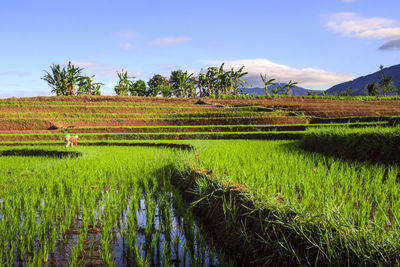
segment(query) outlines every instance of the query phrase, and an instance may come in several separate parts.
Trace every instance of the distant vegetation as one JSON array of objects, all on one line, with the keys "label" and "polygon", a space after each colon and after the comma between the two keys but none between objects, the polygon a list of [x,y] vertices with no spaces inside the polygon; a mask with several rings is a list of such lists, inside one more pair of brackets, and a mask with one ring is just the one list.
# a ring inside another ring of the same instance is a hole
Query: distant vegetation
[{"label": "distant vegetation", "polygon": [[94,83],[92,79],[94,75],[90,77],[86,75],[82,75],[83,68],[76,67],[69,62],[67,66],[62,68],[58,65],[53,64],[50,68],[51,68],[51,73],[45,71],[46,73],[42,79],[46,81],[52,88],[52,92],[59,96],[89,95],[100,95],[100,88],[103,83]]},{"label": "distant vegetation", "polygon": [[[244,71],[245,65],[237,70],[233,68],[225,70],[223,62],[220,67],[209,67],[205,70],[201,70],[197,76],[187,71],[179,70],[172,71],[169,78],[163,76],[159,74],[154,74],[147,82],[140,80],[132,81],[137,77],[130,77],[127,71],[116,72],[120,81],[114,88],[115,93],[120,96],[152,96],[175,97],[227,97],[243,95],[249,95],[242,90],[247,86],[252,87],[243,77],[249,73]],[[94,83],[92,79],[94,76],[81,75],[83,68],[76,67],[69,62],[67,66],[62,68],[58,65],[51,65],[51,74],[45,70],[46,74],[42,79],[46,81],[53,88],[52,92],[58,96],[63,95],[71,96],[76,95],[100,95],[100,88],[103,83]],[[400,95],[400,89],[395,87],[393,76],[387,76],[381,64],[379,73],[378,82],[366,83],[362,96],[378,96],[381,91],[384,96],[391,95]],[[276,83],[274,78],[267,79],[267,74],[260,73],[260,77],[265,87],[265,96],[269,96],[270,89],[273,97],[280,95],[287,96],[292,95],[291,89],[297,87],[298,83],[291,80],[287,83]],[[354,91],[350,85],[346,90],[340,89],[333,94],[328,94],[327,91],[322,91],[322,96],[331,96],[343,97],[350,96]],[[309,90],[306,95],[316,97],[317,92]]]}]

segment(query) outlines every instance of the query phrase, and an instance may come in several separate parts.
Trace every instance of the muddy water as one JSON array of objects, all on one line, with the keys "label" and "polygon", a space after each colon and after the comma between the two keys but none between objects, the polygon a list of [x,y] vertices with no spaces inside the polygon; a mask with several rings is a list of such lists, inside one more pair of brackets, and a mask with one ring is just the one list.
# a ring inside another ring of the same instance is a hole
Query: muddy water
[{"label": "muddy water", "polygon": [[[174,195],[172,192],[170,196],[170,201],[168,209],[171,214],[171,224],[170,232],[165,231],[165,224],[162,212],[159,206],[156,206],[154,218],[154,227],[151,238],[146,240],[145,228],[146,226],[146,216],[145,201],[142,197],[137,212],[138,228],[136,242],[140,250],[141,257],[146,257],[146,255],[151,255],[149,263],[152,266],[159,266],[163,265],[163,251],[167,245],[170,249],[169,263],[178,266],[226,266],[224,256],[215,249],[207,238],[203,234],[199,225],[193,217],[187,205],[181,203],[180,207],[175,207],[173,201]],[[115,258],[114,263],[117,266],[129,266],[133,264],[133,261],[129,255],[124,240],[120,234],[117,233],[113,253]],[[154,251],[146,245],[149,243],[154,243]],[[121,218],[123,223],[127,218]]]},{"label": "muddy water", "polygon": [[[111,240],[112,266],[135,266],[139,265],[150,266],[163,266],[167,264],[173,266],[225,266],[230,265],[226,257],[212,245],[212,241],[204,235],[199,224],[194,217],[188,204],[183,202],[178,192],[174,190],[168,194],[167,201],[162,209],[158,200],[152,199],[154,206],[151,231],[146,233],[146,228],[148,217],[146,207],[150,207],[143,195],[139,198],[136,211],[134,231],[130,232],[135,236],[136,248],[128,244],[128,232],[124,232],[130,219],[127,215],[129,212],[128,208],[124,209],[111,231],[112,241]],[[54,253],[50,252],[46,262],[42,262],[42,266],[67,266],[74,265],[71,259],[83,226],[81,216],[79,216],[61,238],[56,241]],[[101,248],[101,241],[102,229],[101,225],[94,226],[90,225],[87,237],[83,242],[83,250],[79,253],[77,265],[96,266],[103,266],[108,264],[102,259]],[[17,248],[14,253],[14,266],[24,266],[31,262],[35,262],[35,254],[40,252],[36,251],[38,243],[35,243],[35,253],[24,253],[23,258],[19,258]]]}]

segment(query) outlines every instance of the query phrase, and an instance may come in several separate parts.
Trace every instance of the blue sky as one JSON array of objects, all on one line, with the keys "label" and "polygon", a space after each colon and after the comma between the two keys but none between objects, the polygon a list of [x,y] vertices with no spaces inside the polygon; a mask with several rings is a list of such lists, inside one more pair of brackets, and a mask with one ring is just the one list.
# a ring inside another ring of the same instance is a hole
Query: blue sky
[{"label": "blue sky", "polygon": [[167,76],[171,70],[180,69],[196,72],[209,66],[218,65],[223,61],[229,66],[238,67],[244,65],[249,73],[247,80],[255,86],[261,86],[259,72],[265,73],[281,82],[292,80],[299,82],[300,86],[313,89],[326,89],[335,84],[377,71],[380,65],[389,66],[400,63],[400,2],[396,0],[285,0],[264,0],[230,1],[226,0],[180,1],[169,0],[131,1],[92,0],[82,1],[21,1],[0,1],[0,97],[50,95],[51,88],[41,78],[52,63],[64,64],[69,61],[85,69],[86,74],[95,76],[94,81],[106,83],[101,93],[114,95],[113,86],[118,82],[116,71],[123,69],[146,81],[156,72]]}]

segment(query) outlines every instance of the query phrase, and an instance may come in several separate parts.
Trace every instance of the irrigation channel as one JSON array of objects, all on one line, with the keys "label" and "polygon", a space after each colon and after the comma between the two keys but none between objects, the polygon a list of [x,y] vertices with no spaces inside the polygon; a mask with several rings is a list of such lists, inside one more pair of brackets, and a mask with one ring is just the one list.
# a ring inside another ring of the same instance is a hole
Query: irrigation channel
[{"label": "irrigation channel", "polygon": [[0,148],[0,266],[28,265],[63,266],[87,265],[92,266],[194,266],[223,266],[230,265],[229,260],[213,246],[211,239],[207,238],[193,215],[188,203],[182,200],[180,193],[170,183],[173,163],[187,153],[180,148],[128,147],[81,147],[68,150],[51,147]]}]

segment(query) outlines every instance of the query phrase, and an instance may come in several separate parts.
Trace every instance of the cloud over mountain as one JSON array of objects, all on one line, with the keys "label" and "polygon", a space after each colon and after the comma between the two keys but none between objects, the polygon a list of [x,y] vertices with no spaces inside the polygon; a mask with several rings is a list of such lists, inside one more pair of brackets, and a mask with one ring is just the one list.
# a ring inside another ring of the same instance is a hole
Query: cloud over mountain
[{"label": "cloud over mountain", "polygon": [[[240,67],[245,66],[245,70],[249,74],[243,77],[254,87],[262,87],[263,84],[260,78],[260,73],[267,74],[267,77],[276,79],[276,82],[286,83],[290,80],[298,82],[298,85],[302,87],[328,87],[354,78],[353,76],[345,73],[331,72],[325,70],[310,68],[306,68],[300,69],[291,67],[276,63],[266,59],[241,59],[243,60],[224,61],[227,69],[233,67],[238,70]],[[223,61],[213,61],[205,60],[201,61],[208,66],[219,66]]]}]

